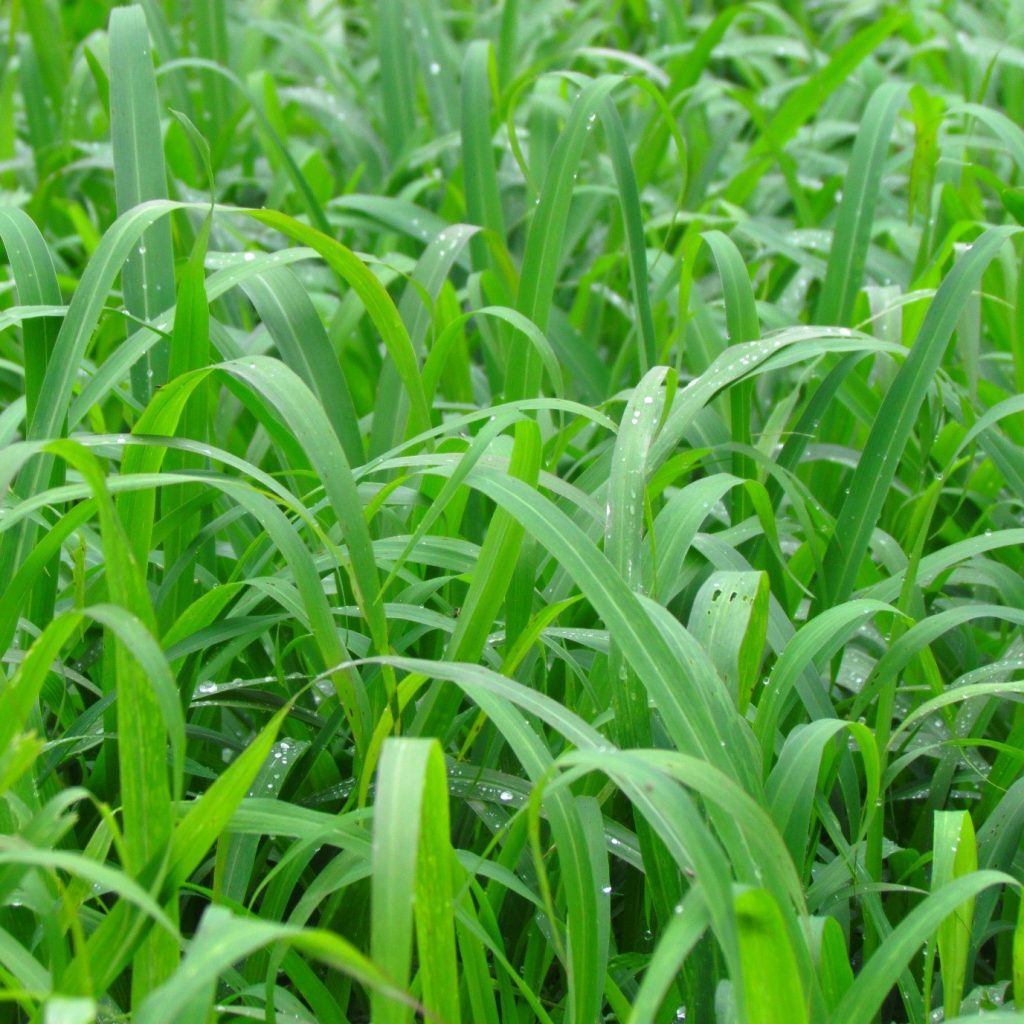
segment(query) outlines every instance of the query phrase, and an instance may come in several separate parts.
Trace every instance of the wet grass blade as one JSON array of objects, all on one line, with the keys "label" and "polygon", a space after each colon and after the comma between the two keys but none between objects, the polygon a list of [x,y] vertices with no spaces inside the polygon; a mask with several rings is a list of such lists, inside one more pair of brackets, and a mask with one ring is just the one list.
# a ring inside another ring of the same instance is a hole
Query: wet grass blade
[{"label": "wet grass blade", "polygon": [[940,288],[908,356],[882,401],[850,486],[850,491],[838,514],[834,533],[825,556],[821,600],[836,605],[845,601],[854,589],[863,558],[918,412],[944,354],[962,305],[999,249],[1017,230],[1009,226],[988,229],[957,263]]},{"label": "wet grass blade", "polygon": [[902,83],[887,83],[878,87],[869,101],[853,148],[833,236],[826,274],[814,314],[817,323],[844,325],[850,324],[857,294],[860,289],[869,246],[881,179],[898,110],[906,98],[907,89]]},{"label": "wet grass blade", "polygon": [[[544,331],[547,325],[553,298],[577,168],[588,137],[607,98],[619,83],[619,79],[604,77],[587,84],[574,102],[569,120],[558,138],[530,226],[523,258],[516,308]],[[535,397],[539,386],[540,364],[533,350],[527,347],[520,353],[513,349],[505,389],[506,400]]]},{"label": "wet grass blade", "polygon": [[733,204],[741,204],[749,197],[770,160],[769,153],[780,150],[815,113],[827,97],[843,84],[860,64],[907,21],[907,14],[892,8],[880,18],[863,28],[842,45],[822,68],[790,92],[787,98],[765,125],[761,134],[747,154],[747,168],[732,181],[724,194]]},{"label": "wet grass blade", "polygon": [[[425,1009],[446,1021],[459,1021],[459,987],[456,974],[454,929],[451,911],[453,868],[448,826],[446,774],[438,744],[426,739],[393,739],[384,745],[378,775],[378,792],[375,811],[371,949],[375,962],[390,976],[407,985],[410,974],[415,923],[421,991]],[[412,1010],[380,994],[374,1001],[374,1019],[386,1024],[412,1020]]]},{"label": "wet grass blade", "polygon": [[397,158],[408,144],[415,128],[415,81],[413,75],[414,64],[410,59],[411,36],[409,12],[405,0],[385,0],[379,6],[376,26],[381,78],[381,103],[389,148],[393,158]]},{"label": "wet grass blade", "polygon": [[1007,4],[859,5],[622,3],[299,5],[148,0],[120,6],[25,0],[0,7],[0,697],[0,988],[18,1020],[131,1019],[199,1024],[228,1015],[334,1024],[370,1019],[592,1024],[598,1020],[835,1021],[965,1019],[1023,985],[1016,871],[1024,819],[1022,673],[1024,282],[1011,218],[1022,219],[1024,73]]},{"label": "wet grass blade", "polygon": [[[110,29],[111,78],[111,126],[118,211],[123,213],[144,202],[168,197],[162,146],[153,142],[162,138],[158,100],[148,28],[141,7],[116,8],[111,14]],[[126,262],[122,273],[125,307],[133,315],[147,322],[172,305],[174,298],[174,260],[169,223],[164,219],[146,230]],[[132,380],[135,396],[143,405],[154,390],[167,381],[168,353],[166,344],[160,340],[132,370]]]}]

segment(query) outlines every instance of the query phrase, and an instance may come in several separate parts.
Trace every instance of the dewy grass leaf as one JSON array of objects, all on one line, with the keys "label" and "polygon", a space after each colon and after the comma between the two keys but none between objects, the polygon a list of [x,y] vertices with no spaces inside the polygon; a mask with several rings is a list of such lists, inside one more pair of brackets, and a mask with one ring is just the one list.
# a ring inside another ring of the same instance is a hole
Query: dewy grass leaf
[{"label": "dewy grass leaf", "polygon": [[[665,383],[669,372],[664,366],[649,370],[634,391],[624,410],[612,456],[605,511],[605,553],[628,586],[635,591],[642,591],[642,537],[646,499],[647,459],[651,443],[671,397],[671,386]],[[641,745],[649,733],[641,684],[626,668],[621,649],[615,643],[610,651],[609,666],[613,684],[612,703],[615,710],[616,739],[624,746]]]},{"label": "dewy grass leaf", "polygon": [[[11,207],[0,207],[0,240],[5,250],[21,306],[59,305],[61,294],[51,254],[38,228],[24,211]],[[39,403],[47,369],[57,336],[58,325],[54,316],[22,321],[22,347],[24,358],[25,419],[31,422]],[[9,534],[0,541],[0,574],[10,574],[34,539],[34,526],[26,522],[17,532]],[[28,617],[39,626],[53,617],[57,580],[57,565],[53,563],[47,567],[46,582],[35,588]],[[60,484],[64,468],[59,463],[54,469],[53,484]]]},{"label": "dewy grass leaf", "polygon": [[[531,221],[521,270],[517,309],[544,330],[547,326],[554,293],[576,173],[588,137],[606,100],[620,83],[619,79],[606,76],[588,83],[576,99],[569,120],[559,138]],[[539,365],[531,348],[512,352],[505,392],[508,400],[535,396],[538,385]]]},{"label": "dewy grass leaf", "polygon": [[[500,239],[506,236],[505,221],[493,149],[491,120],[494,98],[492,94],[493,49],[489,42],[481,39],[470,42],[464,57],[461,80],[461,133],[467,220],[487,229]],[[483,270],[488,250],[483,238],[478,237],[470,243],[476,268]]]},{"label": "dewy grass leaf", "polygon": [[413,76],[414,63],[410,60],[411,32],[411,19],[406,0],[383,0],[376,19],[377,41],[381,82],[380,96],[387,141],[393,157],[399,157],[408,144],[415,126],[415,84]]},{"label": "dewy grass leaf", "polygon": [[162,989],[154,991],[140,1007],[137,1016],[141,1024],[168,1024],[175,1020],[182,1003],[197,996],[202,996],[208,1012],[212,1007],[215,981],[220,974],[255,950],[274,942],[283,942],[309,953],[316,959],[351,976],[368,987],[387,995],[392,1000],[403,999],[413,1006],[415,1002],[395,986],[345,940],[330,932],[300,929],[292,926],[234,916],[226,908],[212,907],[205,914],[201,925],[180,968]]},{"label": "dewy grass leaf", "polygon": [[[203,222],[187,264],[181,275],[170,347],[169,375],[172,379],[192,370],[205,368],[210,362],[209,327],[209,307],[203,263],[207,250],[211,219],[209,215]],[[164,546],[165,565],[174,566],[184,557],[201,522],[200,516],[190,515],[183,507],[199,495],[197,489],[184,489],[165,492],[161,504],[162,515],[176,519],[177,528],[171,532]],[[180,429],[184,435],[199,442],[207,441],[210,404],[208,390],[200,386],[182,414]],[[195,596],[194,576],[190,566],[186,566],[167,603],[158,610],[163,622],[174,621]],[[168,468],[182,468],[202,464],[182,452],[169,455]]]},{"label": "dewy grass leaf", "polygon": [[748,167],[729,186],[725,196],[730,202],[738,204],[747,199],[762,173],[768,152],[779,150],[819,108],[826,97],[844,83],[852,72],[884,41],[906,22],[907,14],[891,7],[884,15],[863,28],[847,41],[821,69],[790,92],[786,99],[764,127],[763,133],[750,148],[747,158]]},{"label": "dewy grass leaf", "polygon": [[849,325],[867,258],[878,195],[886,158],[899,107],[905,100],[907,89],[900,83],[886,83],[876,89],[866,107],[850,159],[849,169],[845,181],[825,277],[815,312],[816,323]]},{"label": "dewy grass leaf", "polygon": [[[452,911],[453,856],[448,835],[447,791],[443,761],[437,742],[420,739],[393,739],[384,745],[378,773],[374,834],[371,949],[375,960],[391,976],[407,984],[412,956],[413,917],[415,921],[420,979],[425,1010],[451,1022],[460,1019]],[[412,1020],[412,1011],[381,994],[374,1004],[374,1018],[383,1022]]]},{"label": "dewy grass leaf", "polygon": [[[116,648],[115,682],[117,693],[120,781],[124,795],[125,835],[129,870],[135,872],[160,851],[169,835],[170,796],[164,751],[166,724],[148,681],[123,641]],[[132,609],[142,629],[154,627],[154,616],[144,585],[141,569],[135,561],[122,526],[118,520],[97,461],[89,452],[79,449],[72,441],[54,442],[50,449],[65,457],[87,480],[95,496],[102,537],[107,579],[111,598],[123,608]]]},{"label": "dewy grass leaf", "polygon": [[741,713],[745,712],[755,683],[759,676],[768,624],[768,577],[762,572],[719,572],[712,573],[695,597],[688,628],[709,655],[722,679],[727,683]]},{"label": "dewy grass leaf", "polygon": [[[111,14],[110,33],[111,87],[111,129],[118,211],[123,213],[145,201],[168,198],[161,137],[158,99],[148,29],[141,7],[116,8]],[[148,321],[172,305],[174,293],[174,261],[169,224],[164,219],[146,230],[123,267],[123,290],[127,312]],[[154,389],[167,380],[168,358],[167,345],[159,341],[133,369],[133,390],[143,404]]]},{"label": "dewy grass leaf", "polygon": [[[34,222],[22,210],[3,206],[0,210],[0,235],[21,305],[55,306],[61,303],[61,294],[51,256],[44,239]],[[56,335],[56,325],[50,316],[40,321],[26,322],[23,327],[23,336],[26,412],[27,417],[30,421],[35,410]]]},{"label": "dewy grass leaf", "polygon": [[[710,709],[729,707],[719,696],[719,682],[712,678],[692,636],[681,631],[676,635],[682,650],[675,651],[622,580],[603,557],[591,552],[582,532],[552,506],[544,506],[536,493],[510,480],[480,474],[476,486],[514,514],[527,530],[552,553],[557,552],[562,562],[597,609],[659,709],[676,743],[686,750],[702,750],[711,762],[741,776],[750,770],[743,755],[746,744],[731,745],[723,738],[737,727],[732,713],[718,717]],[[681,671],[687,674],[692,700],[685,711],[678,688],[672,682]]]},{"label": "dewy grass leaf", "polygon": [[863,558],[914,422],[955,326],[960,307],[1000,248],[1017,230],[1008,226],[988,229],[957,263],[940,288],[908,356],[881,403],[870,434],[850,485],[850,493],[842,504],[824,562],[825,578],[821,581],[826,600],[834,605],[845,601],[854,589]]},{"label": "dewy grass leaf", "polygon": [[133,904],[174,937],[178,938],[177,928],[148,893],[128,876],[110,867],[80,855],[57,850],[39,849],[30,846],[14,845],[14,840],[0,841],[0,864],[19,864],[42,869],[58,869],[86,880],[93,886],[116,894],[127,902]]},{"label": "dewy grass leaf", "polygon": [[[82,474],[92,489],[97,505],[110,596],[121,608],[132,610],[128,633],[137,633],[129,643],[115,630],[113,683],[117,694],[118,779],[123,795],[125,868],[134,875],[163,854],[170,836],[171,785],[168,779],[164,736],[170,731],[174,740],[174,796],[181,791],[183,726],[170,684],[169,673],[159,671],[163,704],[153,692],[136,652],[148,646],[149,632],[155,631],[155,616],[145,588],[145,581],[114,508],[95,456],[69,441],[57,441],[49,448],[63,457]],[[178,960],[177,944],[159,932],[139,950],[133,962],[132,991],[135,998],[141,999],[173,970]]]},{"label": "dewy grass leaf", "polygon": [[1024,985],[1018,867],[1024,817],[1023,294],[1024,76],[1013,4],[802,4],[326,3],[0,3],[0,1015],[17,1023],[56,1020],[463,1021],[526,1024],[750,1020],[912,1024],[997,1010]]},{"label": "dewy grass leaf", "polygon": [[988,887],[998,884],[1015,884],[1010,876],[990,871],[978,871],[953,881],[918,905],[885,939],[878,952],[857,977],[835,1010],[831,1018],[835,1023],[864,1024],[873,1019],[910,954],[922,945],[947,915]]}]

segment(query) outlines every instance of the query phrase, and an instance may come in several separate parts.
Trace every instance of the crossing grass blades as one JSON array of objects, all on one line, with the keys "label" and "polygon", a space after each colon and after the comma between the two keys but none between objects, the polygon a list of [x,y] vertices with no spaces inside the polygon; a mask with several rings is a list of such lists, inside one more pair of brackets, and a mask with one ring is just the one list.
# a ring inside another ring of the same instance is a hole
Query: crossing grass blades
[{"label": "crossing grass blades", "polygon": [[19,0],[0,14],[0,912],[0,1018],[41,1024],[279,1022],[856,1024],[1023,1018],[1024,504],[1024,43],[1018,2],[879,2],[362,2]]}]

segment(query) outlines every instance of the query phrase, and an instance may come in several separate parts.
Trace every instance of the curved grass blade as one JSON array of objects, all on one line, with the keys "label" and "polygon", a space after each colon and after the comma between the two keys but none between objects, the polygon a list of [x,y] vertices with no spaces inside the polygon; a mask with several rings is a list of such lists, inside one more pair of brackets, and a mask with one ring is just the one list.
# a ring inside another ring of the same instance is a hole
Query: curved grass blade
[{"label": "curved grass blade", "polygon": [[[20,304],[24,306],[60,306],[61,294],[50,252],[40,231],[24,211],[6,206],[0,208],[0,238],[7,255]],[[48,366],[58,332],[58,325],[54,317],[45,315],[42,319],[33,318],[22,321],[22,345],[24,359],[25,420],[31,422],[39,403]],[[53,618],[60,563],[53,559],[43,570],[43,581],[34,588],[26,614],[31,621],[42,627]],[[9,579],[15,567],[23,562],[33,544],[36,530],[32,524],[26,522],[21,529],[0,541],[0,579]],[[49,482],[56,486],[63,482],[63,466],[58,463]]]},{"label": "curved grass blade", "polygon": [[870,1024],[880,1009],[884,1000],[911,958],[934,933],[942,921],[968,900],[992,886],[1018,884],[1008,874],[992,871],[979,871],[953,881],[924,900],[886,937],[856,978],[830,1017],[831,1024]]},{"label": "curved grass blade", "polygon": [[389,999],[416,1007],[415,1001],[395,985],[351,944],[336,934],[323,930],[307,930],[251,918],[237,917],[224,907],[211,906],[205,912],[199,928],[180,967],[164,986],[154,991],[139,1007],[135,1017],[139,1024],[173,1024],[181,1007],[200,997],[208,1012],[212,1009],[215,983],[231,966],[262,947],[278,942],[283,942],[350,976],[376,993],[386,994]]},{"label": "curved grass blade", "polygon": [[[0,206],[0,240],[6,253],[16,288],[19,304],[25,306],[60,306],[61,294],[49,249],[39,229],[22,209]],[[22,326],[27,417],[30,421],[38,403],[43,380],[57,333],[57,325],[53,317],[44,315],[43,319],[26,320]]]},{"label": "curved grass blade", "polygon": [[840,510],[824,561],[824,576],[819,583],[822,596],[817,603],[842,604],[853,591],[863,558],[920,407],[940,363],[964,302],[1003,243],[1020,229],[1010,227],[989,228],[958,262],[939,288],[912,349],[882,401],[849,488],[850,492]]},{"label": "curved grass blade", "polygon": [[284,362],[302,378],[328,416],[352,466],[362,465],[365,458],[354,405],[349,388],[316,309],[294,273],[287,268],[271,268],[245,281],[241,286],[255,306],[262,320],[274,338]]}]

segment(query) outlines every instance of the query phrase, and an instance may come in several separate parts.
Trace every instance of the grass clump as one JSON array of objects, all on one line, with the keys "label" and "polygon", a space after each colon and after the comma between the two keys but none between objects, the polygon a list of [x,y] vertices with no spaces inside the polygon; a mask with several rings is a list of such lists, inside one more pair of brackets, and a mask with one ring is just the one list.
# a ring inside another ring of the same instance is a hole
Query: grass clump
[{"label": "grass clump", "polygon": [[1023,51],[1016,3],[415,3],[144,2],[123,6],[25,0],[2,11],[0,217],[0,1018],[23,1021],[518,1022],[921,1023],[1024,1011],[1022,904],[1024,529]]}]

